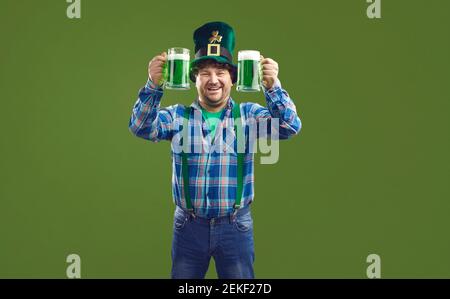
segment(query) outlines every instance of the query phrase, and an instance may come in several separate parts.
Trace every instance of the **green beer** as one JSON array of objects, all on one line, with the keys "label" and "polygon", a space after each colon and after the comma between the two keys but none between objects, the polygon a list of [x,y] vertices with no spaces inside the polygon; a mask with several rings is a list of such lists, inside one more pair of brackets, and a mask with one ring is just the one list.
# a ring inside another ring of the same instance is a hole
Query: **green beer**
[{"label": "green beer", "polygon": [[168,50],[167,63],[167,79],[164,86],[168,89],[190,89],[189,80],[189,62],[190,64],[189,50],[182,48],[172,48]]},{"label": "green beer", "polygon": [[260,89],[260,51],[255,51],[248,50],[244,51],[239,51],[238,56],[238,72],[237,87],[237,91],[242,91],[246,92],[259,91]]}]

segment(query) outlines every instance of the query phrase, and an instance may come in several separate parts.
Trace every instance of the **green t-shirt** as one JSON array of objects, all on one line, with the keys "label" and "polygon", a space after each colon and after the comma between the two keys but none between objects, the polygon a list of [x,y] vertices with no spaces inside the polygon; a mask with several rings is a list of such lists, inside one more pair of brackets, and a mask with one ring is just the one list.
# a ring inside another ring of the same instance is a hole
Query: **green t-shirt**
[{"label": "green t-shirt", "polygon": [[211,131],[211,137],[213,141],[215,136],[217,126],[220,122],[220,117],[224,109],[218,112],[209,112],[202,107],[201,106],[203,115]]}]

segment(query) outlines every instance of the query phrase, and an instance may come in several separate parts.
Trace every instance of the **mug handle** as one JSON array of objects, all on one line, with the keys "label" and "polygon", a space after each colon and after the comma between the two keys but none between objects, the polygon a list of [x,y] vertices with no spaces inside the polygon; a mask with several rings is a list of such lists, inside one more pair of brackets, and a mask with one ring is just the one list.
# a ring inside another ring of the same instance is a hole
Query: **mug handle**
[{"label": "mug handle", "polygon": [[261,88],[261,90],[264,90],[264,87],[262,83],[262,78],[263,76],[261,64],[261,57],[262,57],[260,54],[260,58],[258,63],[259,73],[259,85]]},{"label": "mug handle", "polygon": [[162,74],[162,78],[160,80],[159,84],[161,87],[165,87],[165,83],[167,82],[168,76],[168,64],[167,59],[163,66]]}]

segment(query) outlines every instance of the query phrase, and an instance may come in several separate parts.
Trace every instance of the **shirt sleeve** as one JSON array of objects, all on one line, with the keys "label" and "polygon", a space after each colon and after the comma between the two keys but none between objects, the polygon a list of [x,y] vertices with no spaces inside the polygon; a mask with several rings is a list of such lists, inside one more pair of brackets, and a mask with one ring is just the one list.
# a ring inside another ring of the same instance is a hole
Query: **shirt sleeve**
[{"label": "shirt sleeve", "polygon": [[286,90],[283,89],[279,80],[278,80],[272,88],[268,90],[264,88],[264,93],[267,105],[266,107],[256,103],[246,103],[249,105],[247,114],[247,118],[256,122],[257,138],[288,139],[300,132],[301,128],[301,120],[297,114],[296,107]]},{"label": "shirt sleeve", "polygon": [[171,140],[173,136],[173,121],[175,114],[176,106],[160,107],[161,99],[163,95],[163,91],[161,87],[154,85],[149,79],[144,87],[140,89],[137,100],[134,105],[129,123],[129,129],[135,136],[155,142],[159,142],[161,140]]}]

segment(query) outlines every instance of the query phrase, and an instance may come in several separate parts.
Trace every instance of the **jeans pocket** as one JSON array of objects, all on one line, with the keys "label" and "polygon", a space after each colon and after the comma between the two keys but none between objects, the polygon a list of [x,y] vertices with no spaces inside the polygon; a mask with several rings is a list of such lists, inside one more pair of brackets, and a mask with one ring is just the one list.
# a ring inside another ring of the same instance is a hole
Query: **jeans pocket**
[{"label": "jeans pocket", "polygon": [[241,232],[247,232],[251,230],[253,226],[253,222],[252,218],[250,214],[245,214],[247,215],[238,216],[234,222],[234,225],[237,230]]},{"label": "jeans pocket", "polygon": [[181,230],[185,225],[188,219],[188,217],[180,213],[175,213],[174,220],[174,229],[177,230]]}]

